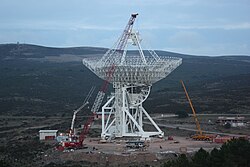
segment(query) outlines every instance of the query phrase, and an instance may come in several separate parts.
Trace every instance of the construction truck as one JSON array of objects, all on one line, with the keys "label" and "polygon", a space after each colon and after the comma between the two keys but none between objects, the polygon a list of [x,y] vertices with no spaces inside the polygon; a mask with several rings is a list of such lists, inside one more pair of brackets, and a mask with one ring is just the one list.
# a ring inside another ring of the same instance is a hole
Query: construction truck
[{"label": "construction truck", "polygon": [[183,81],[181,79],[181,83],[187,98],[193,114],[193,118],[194,118],[196,124],[197,132],[196,134],[191,136],[192,139],[197,140],[208,141],[212,140],[212,137],[203,133],[202,129],[201,129],[199,121],[197,117],[196,112],[193,105],[191,100],[189,96]]}]

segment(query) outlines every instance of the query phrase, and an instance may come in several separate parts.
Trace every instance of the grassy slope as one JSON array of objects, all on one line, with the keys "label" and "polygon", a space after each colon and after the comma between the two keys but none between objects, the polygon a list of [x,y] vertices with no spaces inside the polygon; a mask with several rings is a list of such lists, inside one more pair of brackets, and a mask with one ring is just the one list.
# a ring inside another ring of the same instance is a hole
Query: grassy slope
[{"label": "grassy slope", "polygon": [[[40,58],[49,57],[57,57],[63,55],[67,57],[72,57],[77,56],[81,57],[99,55],[105,53],[106,49],[102,48],[81,47],[75,48],[53,48],[31,45],[24,45],[6,44],[0,46],[0,88],[0,113],[4,114],[39,115],[69,113],[80,105],[92,85],[95,85],[98,89],[103,82],[82,65],[80,60],[76,60],[61,62],[49,61]],[[234,112],[239,111],[245,112],[249,107],[250,97],[249,93],[250,57],[246,56],[235,56],[213,57],[194,56],[158,51],[157,53],[162,56],[175,56],[183,58],[183,64],[167,77],[154,85],[153,90],[148,101],[146,102],[145,107],[151,112],[174,112],[178,110],[189,110],[183,91],[179,82],[180,79],[184,80],[198,112]]]}]

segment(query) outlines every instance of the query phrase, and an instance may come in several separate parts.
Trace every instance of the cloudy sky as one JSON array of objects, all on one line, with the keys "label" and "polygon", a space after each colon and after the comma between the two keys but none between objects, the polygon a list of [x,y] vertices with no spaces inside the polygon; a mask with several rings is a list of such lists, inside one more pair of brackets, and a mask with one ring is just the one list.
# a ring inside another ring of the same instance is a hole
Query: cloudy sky
[{"label": "cloudy sky", "polygon": [[131,13],[138,12],[139,15],[135,25],[136,29],[140,30],[143,40],[152,48],[181,53],[200,55],[250,55],[250,0],[1,0],[0,7],[0,43],[14,43],[18,41],[21,43],[29,43],[48,46],[64,47],[75,46],[90,46],[111,47],[118,37],[119,37],[129,18]]}]

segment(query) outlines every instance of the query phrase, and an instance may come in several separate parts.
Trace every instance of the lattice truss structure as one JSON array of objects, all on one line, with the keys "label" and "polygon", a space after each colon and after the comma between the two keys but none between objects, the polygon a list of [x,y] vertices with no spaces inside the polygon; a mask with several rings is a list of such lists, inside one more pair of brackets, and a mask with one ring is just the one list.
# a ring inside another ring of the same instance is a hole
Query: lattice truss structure
[{"label": "lattice truss structure", "polygon": [[[164,134],[143,107],[143,103],[149,95],[152,84],[164,78],[182,63],[182,59],[180,58],[163,56],[163,57],[158,56],[153,50],[142,50],[140,37],[138,31],[133,31],[133,24],[138,14],[132,14],[126,27],[121,36],[115,44],[113,48],[109,49],[102,58],[89,58],[83,59],[83,64],[99,77],[112,83],[115,91],[102,108],[102,132],[101,137],[104,139],[108,137],[113,137],[136,136],[145,138],[156,135],[163,136]],[[156,131],[144,131],[143,124],[144,119],[154,127]],[[133,46],[133,51],[128,51],[128,47]]]}]

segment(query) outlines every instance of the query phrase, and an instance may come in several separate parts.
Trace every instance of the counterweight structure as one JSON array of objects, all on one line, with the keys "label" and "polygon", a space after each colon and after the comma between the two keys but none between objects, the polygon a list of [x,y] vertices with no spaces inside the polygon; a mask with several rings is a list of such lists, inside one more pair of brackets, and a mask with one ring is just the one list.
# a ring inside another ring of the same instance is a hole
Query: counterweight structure
[{"label": "counterweight structure", "polygon": [[[133,25],[138,14],[132,14],[121,36],[113,47],[106,52],[102,58],[89,58],[83,59],[83,64],[99,77],[113,84],[114,92],[102,108],[102,131],[101,136],[104,140],[108,137],[123,137],[127,136],[132,137],[140,137],[147,138],[151,136],[163,136],[164,134],[162,130],[157,125],[149,115],[142,105],[149,95],[152,84],[164,78],[182,63],[182,59],[180,58],[163,56],[164,57],[160,57],[152,50],[142,50],[141,45],[141,40],[138,32],[133,31]],[[154,131],[145,131],[143,127],[143,119],[148,119],[155,129]],[[129,45],[134,47],[133,51],[127,52]]]}]

